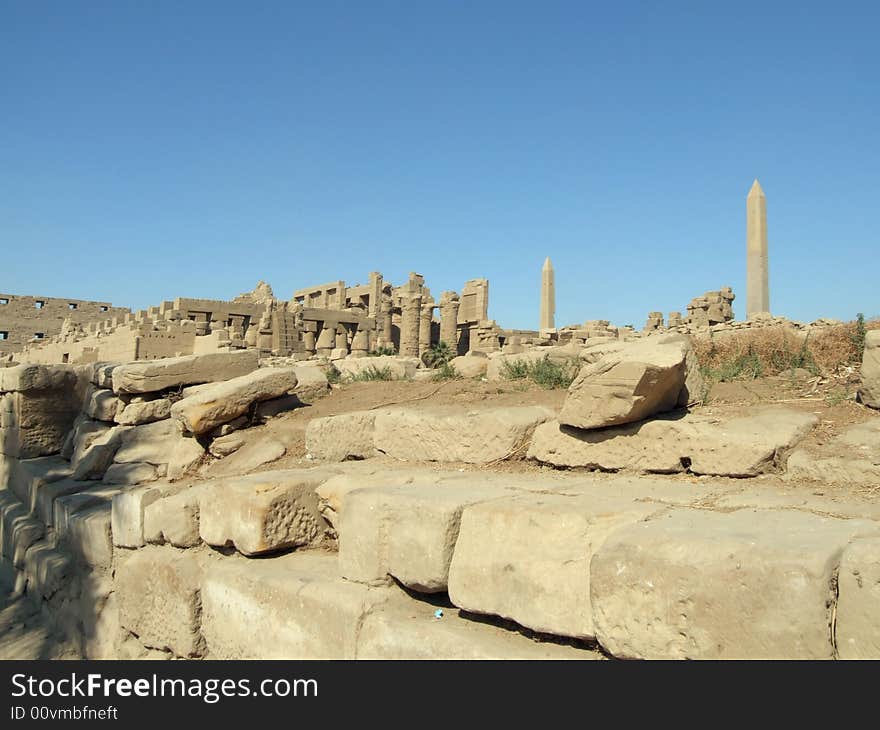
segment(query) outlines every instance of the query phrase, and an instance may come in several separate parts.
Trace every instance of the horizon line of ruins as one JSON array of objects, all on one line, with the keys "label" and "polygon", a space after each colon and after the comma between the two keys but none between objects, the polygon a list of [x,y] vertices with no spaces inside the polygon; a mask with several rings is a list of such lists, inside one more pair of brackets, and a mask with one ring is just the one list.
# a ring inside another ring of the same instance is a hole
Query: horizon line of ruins
[{"label": "horizon line of ruins", "polygon": [[[636,334],[631,326],[615,327],[605,319],[557,328],[555,320],[555,274],[549,256],[541,269],[540,324],[539,330],[504,329],[488,316],[489,280],[484,278],[469,279],[459,292],[446,290],[435,300],[422,275],[412,271],[404,284],[396,287],[379,272],[370,272],[368,284],[349,287],[341,280],[295,290],[290,300],[277,300],[270,286],[261,280],[254,290],[227,301],[179,297],[136,312],[104,302],[7,294],[0,294],[0,361],[46,363],[120,362],[255,348],[264,356],[337,359],[380,352],[420,358],[441,342],[458,354],[519,351],[524,346],[538,344],[565,344],[595,337],[618,337]],[[756,178],[746,199],[746,321],[733,323],[733,291],[729,286],[695,297],[687,306],[687,315],[671,311],[665,321],[663,312],[649,312],[643,332],[676,331],[689,334],[774,321],[770,314],[766,196]]]}]

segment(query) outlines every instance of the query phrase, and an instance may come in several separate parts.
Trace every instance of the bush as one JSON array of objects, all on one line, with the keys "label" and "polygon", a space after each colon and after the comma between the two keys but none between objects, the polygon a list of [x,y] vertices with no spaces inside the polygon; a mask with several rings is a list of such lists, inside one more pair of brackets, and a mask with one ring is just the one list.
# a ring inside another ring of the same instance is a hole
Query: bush
[{"label": "bush", "polygon": [[439,368],[448,364],[456,355],[455,351],[444,341],[440,341],[432,346],[423,356],[422,359],[427,366],[433,368]]},{"label": "bush", "polygon": [[438,368],[434,372],[431,379],[436,382],[451,380],[461,379],[461,375],[457,372],[453,366],[448,363],[444,363]]},{"label": "bush", "polygon": [[392,356],[397,354],[393,346],[383,346],[369,352],[368,356],[374,357],[385,356]]},{"label": "bush", "polygon": [[547,389],[566,388],[570,386],[577,374],[579,362],[573,359],[563,363],[550,360],[547,354],[543,359],[535,361],[521,360],[523,359],[505,360],[502,364],[502,377],[509,380],[519,380],[528,379],[541,387]]},{"label": "bush", "polygon": [[326,371],[326,376],[329,384],[337,384],[341,382],[341,375],[340,371],[331,365]]},{"label": "bush", "polygon": [[352,382],[386,381],[390,381],[395,379],[392,371],[390,367],[379,368],[370,365],[351,377]]}]

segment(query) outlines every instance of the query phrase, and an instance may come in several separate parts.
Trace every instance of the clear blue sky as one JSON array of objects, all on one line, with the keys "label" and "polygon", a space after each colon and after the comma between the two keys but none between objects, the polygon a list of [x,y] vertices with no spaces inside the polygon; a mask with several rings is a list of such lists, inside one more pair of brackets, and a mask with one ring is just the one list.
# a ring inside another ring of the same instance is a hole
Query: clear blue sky
[{"label": "clear blue sky", "polygon": [[490,315],[507,327],[538,327],[540,267],[548,254],[555,264],[558,325],[600,318],[643,326],[648,310],[683,310],[691,297],[727,284],[735,288],[737,317],[745,313],[745,197],[756,176],[768,196],[772,310],[797,319],[880,314],[880,5],[875,2],[497,2],[465,1],[176,2],[0,0],[0,291],[98,299],[138,309],[177,296],[231,298],[264,278],[285,299],[297,288],[336,279],[362,284],[374,268],[398,284],[417,270],[437,295],[474,277],[490,278]]}]

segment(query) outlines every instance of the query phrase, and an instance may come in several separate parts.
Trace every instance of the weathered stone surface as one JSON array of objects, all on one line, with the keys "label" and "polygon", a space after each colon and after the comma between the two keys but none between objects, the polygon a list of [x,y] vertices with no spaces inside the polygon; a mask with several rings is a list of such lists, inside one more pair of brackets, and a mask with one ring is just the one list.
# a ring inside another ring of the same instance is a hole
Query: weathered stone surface
[{"label": "weathered stone surface", "polygon": [[83,507],[71,512],[67,517],[63,531],[58,532],[63,544],[70,552],[88,566],[105,569],[109,568],[112,561],[113,549],[111,527],[111,505],[109,499],[98,504]]},{"label": "weathered stone surface", "polygon": [[557,466],[609,470],[634,470],[652,473],[672,473],[686,471],[698,474],[743,477],[782,470],[788,453],[810,430],[816,421],[815,415],[783,408],[769,408],[754,415],[722,421],[708,417],[690,414],[677,418],[661,418],[641,423],[606,429],[585,431],[564,426],[554,421],[539,426],[534,433],[527,457]]},{"label": "weathered stone surface", "polygon": [[65,495],[57,497],[53,503],[52,525],[57,536],[62,539],[68,530],[72,516],[77,512],[105,504],[109,508],[112,497],[122,491],[121,487],[110,485],[100,485],[85,490],[81,490]]},{"label": "weathered stone surface", "polygon": [[839,657],[843,659],[880,659],[880,623],[877,618],[880,613],[880,537],[854,540],[844,551],[840,565],[838,581],[838,597],[836,619],[836,644]]},{"label": "weathered stone surface", "polygon": [[293,393],[304,403],[311,403],[315,400],[327,394],[330,389],[329,383],[326,375],[321,368],[312,366],[296,366],[295,369],[298,383]]},{"label": "weathered stone surface", "polygon": [[112,371],[113,389],[116,393],[144,393],[160,391],[168,388],[226,380],[244,375],[258,369],[259,357],[257,350],[248,349],[233,352],[192,355],[131,363],[117,367]]},{"label": "weathered stone surface", "polygon": [[873,522],[824,518],[810,514],[745,510],[729,513],[677,509],[654,519],[625,527],[612,534],[594,556],[591,565],[591,599],[597,639],[606,650],[618,657],[664,658],[832,658],[833,652],[831,629],[837,571],[843,551],[854,537],[880,534],[880,526]]},{"label": "weathered stone surface", "polygon": [[[254,423],[262,423],[283,413],[302,407],[306,405],[297,394],[289,394],[258,403],[254,409]],[[317,368],[308,368],[308,370],[314,370]]]},{"label": "weathered stone surface", "polygon": [[111,526],[114,545],[119,547],[134,548],[142,547],[145,543],[144,534],[144,517],[146,508],[170,492],[174,490],[173,486],[166,483],[159,484],[125,490],[113,496],[111,511]]},{"label": "weathered stone surface", "polygon": [[71,465],[73,469],[73,479],[78,480],[99,480],[103,478],[107,470],[123,445],[127,428],[117,426],[104,432],[92,440],[89,444],[81,453],[75,452]]},{"label": "weathered stone surface", "polygon": [[226,435],[215,438],[211,443],[209,449],[209,453],[213,456],[220,458],[228,456],[236,451],[243,446],[246,442],[244,435],[237,431]]},{"label": "weathered stone surface", "polygon": [[439,619],[435,616],[436,606],[409,598],[400,591],[395,591],[386,603],[376,607],[367,614],[358,634],[357,659],[516,659],[595,660],[602,657],[597,652],[553,643],[536,641],[517,632],[461,617],[456,609],[442,609],[443,615]]},{"label": "weathered stone surface", "polygon": [[14,567],[20,569],[24,567],[25,552],[35,543],[44,537],[45,531],[43,523],[33,517],[25,506],[13,494],[3,489],[0,493],[0,552],[5,559],[12,563]]},{"label": "weathered stone surface", "polygon": [[50,527],[54,524],[54,503],[58,498],[88,490],[94,487],[94,482],[78,481],[71,479],[64,479],[43,485],[35,494],[32,509],[39,520]]},{"label": "weathered stone surface", "polygon": [[365,372],[374,370],[382,372],[387,371],[390,379],[401,380],[413,378],[420,363],[419,359],[415,357],[384,356],[334,360],[334,364],[344,380],[355,380],[364,376]]},{"label": "weathered stone surface", "polygon": [[91,418],[99,421],[110,422],[114,421],[119,403],[117,396],[111,390],[97,389],[92,389],[88,396],[88,401],[85,405],[84,412]]},{"label": "weathered stone surface", "polygon": [[164,475],[164,466],[160,469],[155,465],[145,462],[126,463],[112,464],[105,473],[102,481],[107,484],[134,485],[154,481]]},{"label": "weathered stone surface", "polygon": [[320,514],[314,489],[334,473],[324,469],[303,469],[265,472],[253,475],[215,480],[208,498],[202,498],[200,505],[200,536],[207,544],[217,546],[234,545],[237,550],[246,555],[255,555],[314,542],[323,535],[326,525]]},{"label": "weathered stone surface", "polygon": [[107,433],[112,427],[108,424],[82,417],[77,420],[72,429],[69,441],[69,453],[65,453],[66,449],[62,451],[62,457],[69,459],[73,468],[74,468],[95,439]]},{"label": "weathered stone surface", "polygon": [[507,458],[525,445],[536,426],[553,418],[553,412],[546,408],[534,406],[510,407],[469,408],[458,406],[436,406],[414,409],[396,408],[377,411],[373,437],[375,448],[391,457],[406,460],[421,460],[447,462],[485,463]]},{"label": "weathered stone surface", "polygon": [[814,445],[809,448],[799,448],[792,453],[787,464],[787,474],[791,479],[800,480],[808,479],[828,483],[880,484],[880,418],[873,418],[868,421],[847,428],[843,433],[819,446]]},{"label": "weathered stone surface", "polygon": [[165,496],[145,506],[143,518],[143,533],[145,542],[159,544],[167,543],[179,548],[187,548],[197,546],[201,541],[199,534],[199,519],[200,515],[199,504],[202,491],[211,489],[213,485],[209,483],[183,489],[181,492]]},{"label": "weathered stone surface", "polygon": [[[77,391],[75,385],[53,389],[38,389],[21,392],[10,392],[0,396],[0,454],[23,459],[59,453],[65,446],[68,433],[77,419],[81,404],[82,393]],[[1,371],[16,368],[0,368]]]},{"label": "weathered stone surface", "polygon": [[112,389],[112,372],[120,363],[95,363],[90,366],[91,370],[89,375],[89,379],[91,383],[99,388],[108,389]]},{"label": "weathered stone surface", "polygon": [[489,363],[489,359],[484,357],[476,357],[460,356],[451,360],[449,364],[455,371],[459,375],[464,378],[473,378],[486,376]]},{"label": "weathered stone surface", "polygon": [[252,561],[225,559],[209,566],[202,584],[202,630],[206,640],[209,659],[351,659],[355,656],[359,626],[372,607],[386,598],[386,592],[339,579],[334,554],[297,552],[270,560]]},{"label": "weathered stone surface", "polygon": [[660,342],[659,338],[630,344],[619,350],[608,353],[595,363],[585,365],[571,385],[559,417],[561,424],[584,429],[602,428],[639,421],[656,414],[671,410],[678,406],[680,392],[685,387],[688,346],[680,341]]},{"label": "weathered stone surface", "polygon": [[297,386],[296,368],[266,368],[222,383],[218,383],[172,405],[172,418],[181,423],[186,430],[195,434],[206,433],[219,425],[230,421],[244,414],[253,403],[268,400],[283,395]]},{"label": "weathered stone surface", "polygon": [[196,467],[201,461],[204,455],[204,449],[200,443],[194,438],[188,438],[182,437],[176,439],[172,448],[167,469],[167,475],[169,479],[176,479],[180,478]]},{"label": "weathered stone surface", "polygon": [[162,420],[169,418],[171,411],[171,401],[166,398],[159,398],[151,401],[133,402],[126,405],[114,418],[117,423],[123,425],[140,425]]},{"label": "weathered stone surface", "polygon": [[327,461],[343,461],[349,459],[366,459],[375,455],[375,448],[373,442],[374,425],[377,411],[359,411],[327,417],[311,419],[307,424],[305,440],[307,453],[317,459]]},{"label": "weathered stone surface", "polygon": [[30,547],[26,552],[24,564],[24,571],[27,581],[27,591],[33,595],[49,599],[65,583],[74,570],[73,562],[70,555],[57,549],[50,541],[41,540]]},{"label": "weathered stone surface", "polygon": [[339,569],[342,576],[348,579],[370,584],[383,584],[391,575],[409,588],[424,592],[446,591],[450,564],[458,535],[462,510],[468,505],[505,496],[510,493],[501,486],[483,484],[478,479],[440,485],[420,480],[404,486],[360,489],[347,493],[339,527]]},{"label": "weathered stone surface", "polygon": [[171,651],[178,657],[195,657],[204,654],[204,641],[200,629],[201,598],[200,587],[205,561],[193,552],[148,546],[139,550],[121,564],[117,572],[117,593],[119,597],[120,621],[123,627],[135,634],[145,646]]},{"label": "weathered stone surface", "polygon": [[880,409],[880,330],[871,330],[866,333],[864,350],[860,376],[861,382],[858,392],[859,401],[870,407]]},{"label": "weathered stone surface", "polygon": [[50,365],[24,364],[6,368],[0,368],[0,392],[24,392],[44,390],[72,389],[76,382],[76,375],[71,367],[64,365]]},{"label": "weathered stone surface", "polygon": [[147,462],[155,465],[168,463],[171,450],[179,436],[179,431],[171,420],[164,420],[132,427],[117,427],[122,430],[121,444],[113,459],[117,463],[128,463]]},{"label": "weathered stone surface", "polygon": [[464,511],[449,574],[449,596],[455,605],[467,611],[504,617],[539,632],[585,639],[595,638],[590,600],[590,561],[607,537],[620,527],[641,520],[666,507],[657,503],[637,502],[630,498],[616,496],[612,487],[604,498],[593,495],[524,494],[469,506]]},{"label": "weathered stone surface", "polygon": [[286,447],[277,439],[270,437],[252,441],[221,461],[212,463],[207,471],[212,477],[227,476],[238,474],[247,474],[282,457],[286,452]]},{"label": "weathered stone surface", "polygon": [[24,505],[29,511],[34,512],[36,508],[37,494],[49,484],[69,478],[72,473],[69,463],[56,456],[50,456],[33,459],[23,460],[14,459],[13,468],[7,479],[7,486]]}]

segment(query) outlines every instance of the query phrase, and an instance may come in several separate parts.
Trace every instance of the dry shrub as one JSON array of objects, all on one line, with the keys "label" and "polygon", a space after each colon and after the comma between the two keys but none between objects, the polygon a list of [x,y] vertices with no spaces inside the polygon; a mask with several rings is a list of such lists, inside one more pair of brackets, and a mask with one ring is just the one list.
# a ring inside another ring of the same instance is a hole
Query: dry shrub
[{"label": "dry shrub", "polygon": [[[843,367],[859,365],[861,359],[860,326],[858,320],[847,323],[814,330],[808,335],[785,326],[769,327],[717,334],[711,337],[693,338],[696,355],[704,374],[714,379],[726,381],[741,378],[754,378],[763,375],[773,375],[800,368],[815,373],[838,373]],[[880,319],[864,322],[864,330],[880,329]]]}]

